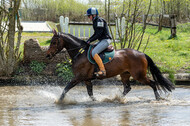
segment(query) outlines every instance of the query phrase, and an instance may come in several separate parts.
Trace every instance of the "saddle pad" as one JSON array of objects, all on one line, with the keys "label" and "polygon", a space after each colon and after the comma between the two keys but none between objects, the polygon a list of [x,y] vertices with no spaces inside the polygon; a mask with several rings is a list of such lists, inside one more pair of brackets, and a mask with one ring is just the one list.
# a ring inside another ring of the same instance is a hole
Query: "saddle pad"
[{"label": "saddle pad", "polygon": [[[105,56],[100,56],[103,62],[103,64],[105,64],[109,62],[114,58],[115,50],[114,50],[110,52],[106,52],[104,51],[99,54],[99,55],[103,55]],[[89,45],[91,46],[89,47],[87,56],[90,63],[91,61],[92,64],[96,64],[96,62],[94,60],[91,55],[91,50],[93,49],[93,45]]]}]

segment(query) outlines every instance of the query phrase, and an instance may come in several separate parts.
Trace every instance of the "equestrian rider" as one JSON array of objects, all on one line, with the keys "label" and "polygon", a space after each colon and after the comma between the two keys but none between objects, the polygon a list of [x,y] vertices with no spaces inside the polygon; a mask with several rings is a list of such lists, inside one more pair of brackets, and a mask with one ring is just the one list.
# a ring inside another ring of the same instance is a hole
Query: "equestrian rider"
[{"label": "equestrian rider", "polygon": [[101,57],[100,59],[99,53],[100,53],[108,47],[111,42],[111,36],[110,36],[108,28],[107,23],[104,19],[98,16],[98,10],[95,8],[93,7],[88,9],[86,14],[88,17],[93,23],[94,34],[86,41],[88,44],[98,39],[99,41],[97,45],[92,51],[92,55],[96,63],[98,64],[100,71],[96,72],[95,74],[98,76],[106,76],[106,71],[103,63]]}]

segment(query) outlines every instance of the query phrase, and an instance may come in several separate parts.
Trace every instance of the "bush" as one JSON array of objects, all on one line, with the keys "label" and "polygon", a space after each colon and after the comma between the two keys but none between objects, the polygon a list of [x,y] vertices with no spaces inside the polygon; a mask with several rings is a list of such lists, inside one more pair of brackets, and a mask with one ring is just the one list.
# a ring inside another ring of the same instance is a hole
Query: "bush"
[{"label": "bush", "polygon": [[33,61],[30,63],[30,67],[32,71],[38,74],[40,74],[43,70],[45,68],[45,64],[43,62]]},{"label": "bush", "polygon": [[62,63],[58,63],[57,66],[56,72],[58,73],[58,76],[64,78],[65,81],[70,81],[72,79],[73,75],[71,67],[72,64],[71,64],[70,60],[68,60]]}]

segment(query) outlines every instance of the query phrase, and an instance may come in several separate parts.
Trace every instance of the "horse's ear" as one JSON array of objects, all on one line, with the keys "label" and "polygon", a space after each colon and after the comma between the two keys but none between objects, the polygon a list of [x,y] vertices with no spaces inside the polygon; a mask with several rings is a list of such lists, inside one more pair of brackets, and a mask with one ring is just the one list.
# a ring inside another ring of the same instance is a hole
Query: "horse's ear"
[{"label": "horse's ear", "polygon": [[54,35],[57,35],[57,32],[54,28],[53,31],[52,31]]}]

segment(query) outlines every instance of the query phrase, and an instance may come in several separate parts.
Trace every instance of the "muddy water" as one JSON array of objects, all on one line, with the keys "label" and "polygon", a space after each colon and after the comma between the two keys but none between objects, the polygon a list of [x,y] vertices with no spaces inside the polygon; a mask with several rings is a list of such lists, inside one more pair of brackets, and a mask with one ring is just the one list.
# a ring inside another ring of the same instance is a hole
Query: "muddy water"
[{"label": "muddy water", "polygon": [[124,126],[128,125],[135,126],[133,125],[152,126],[170,126],[168,125],[177,126],[183,126],[190,125],[190,86],[178,86],[175,91],[171,94],[163,94],[164,100],[159,101],[155,101],[153,91],[149,87],[143,86],[133,86],[131,91],[125,98],[121,97],[122,86],[103,86],[94,86],[94,95],[98,101],[91,101],[87,95],[85,86],[78,86],[71,90],[66,96],[62,104],[56,104],[55,100],[56,101],[59,97],[62,92],[63,87],[57,86],[6,86],[0,87],[0,126],[102,126]]}]

